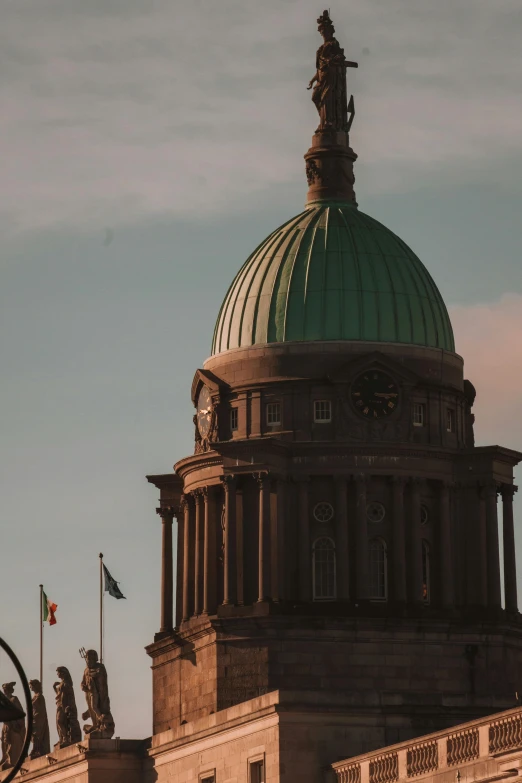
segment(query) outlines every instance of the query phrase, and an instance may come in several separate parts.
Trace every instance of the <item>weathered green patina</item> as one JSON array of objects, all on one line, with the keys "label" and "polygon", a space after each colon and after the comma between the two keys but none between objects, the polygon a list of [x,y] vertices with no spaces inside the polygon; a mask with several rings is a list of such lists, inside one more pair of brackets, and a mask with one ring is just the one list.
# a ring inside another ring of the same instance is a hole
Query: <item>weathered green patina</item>
[{"label": "weathered green patina", "polygon": [[272,233],[250,256],[235,278],[222,305],[215,329],[212,350],[213,355],[238,347],[295,341],[355,340],[414,344],[454,351],[453,333],[446,307],[432,278],[422,263],[403,241],[377,221],[361,212],[352,204],[330,202],[313,205]]}]

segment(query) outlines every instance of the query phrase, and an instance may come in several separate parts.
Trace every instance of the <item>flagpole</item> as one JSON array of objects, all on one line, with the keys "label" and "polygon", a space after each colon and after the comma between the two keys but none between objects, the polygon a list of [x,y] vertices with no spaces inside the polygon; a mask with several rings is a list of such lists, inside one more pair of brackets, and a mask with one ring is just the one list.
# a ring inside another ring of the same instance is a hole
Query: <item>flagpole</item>
[{"label": "flagpole", "polygon": [[41,584],[39,585],[40,591],[40,682],[43,689],[43,585]]},{"label": "flagpole", "polygon": [[100,663],[103,663],[103,555],[101,552],[99,555],[100,567],[99,576],[100,592],[100,596],[99,600],[100,604],[100,627],[99,631],[100,637],[100,642],[99,646],[100,650],[100,654],[99,657]]}]

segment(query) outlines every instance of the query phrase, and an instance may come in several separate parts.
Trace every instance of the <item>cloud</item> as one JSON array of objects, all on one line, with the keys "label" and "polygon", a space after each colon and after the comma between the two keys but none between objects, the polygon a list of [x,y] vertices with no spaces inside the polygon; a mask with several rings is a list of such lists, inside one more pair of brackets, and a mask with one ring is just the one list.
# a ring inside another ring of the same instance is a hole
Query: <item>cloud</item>
[{"label": "cloud", "polygon": [[[315,28],[318,4],[309,0],[264,1],[240,0],[177,2],[50,0],[19,0],[4,7],[0,51],[0,93],[5,121],[2,134],[3,188],[0,197],[0,214],[14,229],[131,222],[137,218],[171,213],[191,218],[231,209],[240,210],[257,198],[277,198],[277,185],[291,182],[305,191],[302,157],[317,121],[305,87],[313,71],[315,50],[320,40]],[[501,148],[503,173],[510,187],[518,187],[522,140],[522,108],[518,99],[520,4],[514,0],[469,0],[432,2],[428,0],[355,0],[351,5],[331,9],[338,35],[349,57],[362,60],[360,69],[348,75],[358,111],[352,140],[364,164],[364,186],[368,192],[410,190],[434,176],[458,180],[490,177],[491,157]]]},{"label": "cloud", "polygon": [[450,313],[456,339],[456,349],[465,360],[465,377],[469,378],[478,390],[474,410],[476,418],[475,433],[478,445],[498,444],[522,451],[522,427],[519,413],[522,409],[522,295],[506,294],[498,302],[450,308]]}]

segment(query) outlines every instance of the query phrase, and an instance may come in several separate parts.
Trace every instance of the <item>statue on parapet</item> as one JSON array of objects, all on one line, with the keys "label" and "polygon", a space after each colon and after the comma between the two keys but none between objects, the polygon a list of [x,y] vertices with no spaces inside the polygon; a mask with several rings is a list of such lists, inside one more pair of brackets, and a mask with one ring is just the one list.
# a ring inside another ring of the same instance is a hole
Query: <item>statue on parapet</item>
[{"label": "statue on parapet", "polygon": [[316,132],[323,130],[342,131],[349,131],[348,114],[348,106],[346,84],[346,67],[358,67],[358,63],[345,60],[344,50],[334,36],[335,28],[327,10],[317,19],[318,30],[325,41],[316,52],[316,73],[308,85],[308,89],[313,89],[312,98],[320,117],[320,123]]},{"label": "statue on parapet", "polygon": [[[1,739],[1,743],[2,755],[0,761],[0,770],[5,770],[15,765],[22,751],[25,738],[25,721],[23,717],[3,724]],[[15,682],[11,682],[2,684],[2,689],[5,696],[22,714],[25,714],[18,699],[14,694],[14,690]]]},{"label": "statue on parapet", "polygon": [[93,723],[84,725],[83,729],[86,737],[110,739],[113,735],[115,730],[114,721],[110,709],[110,701],[108,691],[106,667],[98,659],[98,653],[94,650],[86,650],[85,655],[86,666],[81,684],[81,687],[85,694],[88,710],[82,714],[83,720],[90,719]]},{"label": "statue on parapet", "polygon": [[50,744],[49,727],[45,699],[42,692],[42,688],[40,680],[36,679],[29,680],[29,685],[34,694],[32,699],[33,715],[32,746],[30,757],[32,759],[49,754],[50,750]]},{"label": "statue on parapet", "polygon": [[80,728],[71,675],[66,667],[62,666],[57,668],[57,675],[60,681],[54,683],[53,685],[56,695],[56,723],[59,740],[54,749],[62,748],[81,741],[82,737]]}]

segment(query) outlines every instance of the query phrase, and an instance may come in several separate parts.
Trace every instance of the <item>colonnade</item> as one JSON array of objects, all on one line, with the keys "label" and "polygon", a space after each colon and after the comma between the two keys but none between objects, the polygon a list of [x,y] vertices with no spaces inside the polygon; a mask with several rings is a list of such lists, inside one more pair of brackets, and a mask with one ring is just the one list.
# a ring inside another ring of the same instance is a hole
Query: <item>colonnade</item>
[{"label": "colonnade", "polygon": [[[173,518],[178,520],[177,552],[176,627],[193,616],[215,614],[218,605],[242,605],[244,601],[244,520],[238,484],[244,475],[225,475],[220,483],[195,490],[182,496],[179,507],[162,505],[157,511],[162,520],[161,632],[171,631],[174,625],[173,588]],[[513,511],[514,485],[485,482],[462,484],[439,481],[437,495],[438,508],[437,539],[440,590],[436,603],[445,606],[474,603],[490,607],[501,607],[501,584],[497,506],[498,493],[503,498],[502,521],[505,609],[512,612],[517,610],[516,568]],[[257,602],[278,601],[287,598],[304,602],[312,601],[310,476],[299,475],[290,479],[294,483],[297,541],[285,541],[286,492],[289,480],[263,472],[252,474],[258,486],[257,555]],[[368,597],[368,567],[357,567],[368,562],[368,532],[367,504],[370,475],[334,476],[334,516],[337,568],[337,600],[344,601]],[[422,480],[415,477],[395,476],[391,479],[391,512],[392,516],[390,594],[393,601],[418,603],[423,600],[421,501]],[[286,575],[285,544],[297,561],[297,582],[289,586]],[[462,560],[468,549],[478,555],[478,562]],[[459,582],[461,568],[468,569],[464,588]],[[473,503],[468,503],[471,490]]]}]

